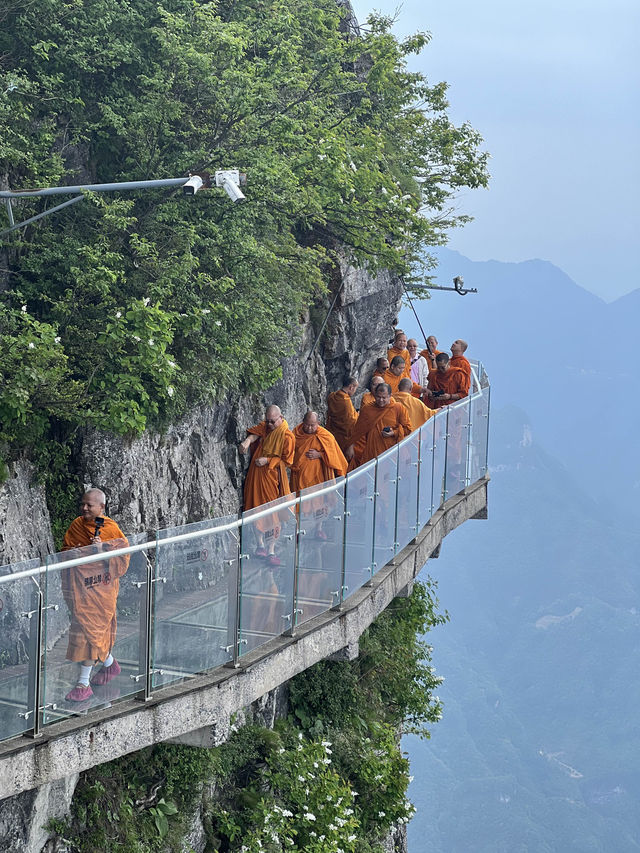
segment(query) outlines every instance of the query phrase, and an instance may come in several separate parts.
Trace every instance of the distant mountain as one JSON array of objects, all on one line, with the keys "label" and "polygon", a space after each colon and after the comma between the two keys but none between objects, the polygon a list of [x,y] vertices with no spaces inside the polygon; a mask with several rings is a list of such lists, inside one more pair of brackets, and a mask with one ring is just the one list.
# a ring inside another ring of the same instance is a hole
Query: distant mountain
[{"label": "distant mountain", "polygon": [[[413,301],[426,334],[435,334],[444,350],[459,336],[469,341],[468,356],[482,359],[492,380],[492,400],[496,405],[515,404],[529,411],[535,439],[552,450],[599,503],[601,512],[629,518],[640,513],[640,455],[636,451],[640,430],[640,395],[637,366],[637,331],[640,325],[640,289],[609,304],[575,284],[564,272],[546,261],[534,260],[521,263],[473,262],[456,252],[439,248],[437,282],[449,286],[453,277],[462,274],[467,287],[476,287],[479,293],[464,295],[434,291],[429,301]],[[401,326],[421,338],[420,330],[411,310],[405,306],[400,317]]]},{"label": "distant mountain", "polygon": [[581,491],[562,463],[533,440],[529,416],[512,406],[493,413],[489,521],[466,524],[445,540],[440,558],[428,564],[429,573],[438,580],[441,605],[451,613],[451,622],[429,635],[437,671],[447,679],[440,690],[445,715],[427,742],[407,737],[414,777],[410,793],[419,810],[409,828],[409,853],[524,853],[582,851],[621,853],[640,850],[640,749],[638,655],[640,648],[640,577],[637,571],[640,533],[612,528],[600,513],[592,494]]}]

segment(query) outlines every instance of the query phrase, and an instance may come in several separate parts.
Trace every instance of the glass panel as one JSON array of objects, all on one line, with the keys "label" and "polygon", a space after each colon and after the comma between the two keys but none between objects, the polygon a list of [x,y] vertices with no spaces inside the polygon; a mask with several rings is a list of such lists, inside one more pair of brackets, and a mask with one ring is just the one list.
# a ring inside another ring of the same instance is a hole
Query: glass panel
[{"label": "glass panel", "polygon": [[[152,688],[181,680],[226,663],[233,658],[239,533],[236,516],[227,516],[163,530],[157,532],[153,610]],[[177,536],[187,536],[174,542],[163,541]]]},{"label": "glass panel", "polygon": [[354,592],[370,579],[372,574],[372,557],[375,497],[375,475],[376,463],[373,461],[348,474],[346,486],[346,503],[347,511],[345,545],[345,559],[344,598]]},{"label": "glass panel", "polygon": [[446,476],[446,492],[445,499],[457,494],[467,485],[466,476],[469,428],[469,397],[453,405],[448,406],[448,429]]},{"label": "glass panel", "polygon": [[297,502],[286,496],[244,513],[242,517],[240,583],[239,653],[243,654],[269,641],[272,637],[280,635],[292,627],[296,537],[296,516]]},{"label": "glass panel", "polygon": [[396,514],[398,449],[397,445],[384,452],[377,459],[376,492],[374,532],[375,537],[374,556],[374,571],[378,571],[392,559],[396,552]]},{"label": "glass panel", "polygon": [[[144,553],[111,557],[106,556],[110,551],[126,546],[127,539],[103,540],[99,548],[93,545],[79,547],[48,557],[44,601],[44,631],[45,641],[43,659],[43,723],[50,723],[71,715],[84,714],[91,710],[108,707],[116,700],[138,692],[141,688],[136,678],[139,672],[140,623],[141,601],[145,594],[146,566]],[[108,674],[98,662],[89,673],[91,686],[84,696],[76,688],[84,660],[103,661],[111,651],[117,665]],[[75,559],[88,560],[78,565],[62,568],[60,564]]]},{"label": "glass panel", "polygon": [[444,484],[446,465],[446,447],[447,427],[448,407],[444,407],[432,420],[434,421],[434,443],[433,476],[432,506],[431,515],[440,507],[444,499]]},{"label": "glass panel", "polygon": [[480,395],[476,395],[471,402],[471,423],[470,470],[469,476],[471,484],[487,474],[487,437],[489,418],[489,389],[485,388]]},{"label": "glass panel", "polygon": [[[40,574],[34,577],[6,580],[0,586],[0,741],[34,728],[35,689],[35,680],[39,662],[38,635],[38,605]],[[36,559],[0,567],[0,578],[40,567],[40,560]]]},{"label": "glass panel", "polygon": [[420,428],[420,457],[421,461],[420,470],[419,495],[419,526],[421,530],[427,523],[432,515],[433,462],[434,456],[434,434],[435,416]]},{"label": "glass panel", "polygon": [[300,492],[298,556],[296,613],[296,624],[300,624],[339,603],[339,593],[342,577],[343,538],[344,526],[344,500],[345,482],[343,478],[330,488],[329,482],[307,488]]},{"label": "glass panel", "polygon": [[418,471],[419,449],[419,432],[415,431],[405,438],[398,448],[398,511],[397,534],[398,550],[404,548],[417,534],[419,528],[417,519],[418,507]]}]

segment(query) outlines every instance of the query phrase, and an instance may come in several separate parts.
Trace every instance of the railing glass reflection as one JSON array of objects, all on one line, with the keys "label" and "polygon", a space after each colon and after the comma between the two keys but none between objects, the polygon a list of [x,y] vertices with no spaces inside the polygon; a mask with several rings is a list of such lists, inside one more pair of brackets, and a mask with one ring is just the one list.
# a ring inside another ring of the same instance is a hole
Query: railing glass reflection
[{"label": "railing glass reflection", "polygon": [[[336,481],[315,486],[245,513],[157,531],[149,543],[146,533],[128,536],[130,547],[113,551],[109,542],[52,555],[44,562],[33,560],[0,567],[0,741],[23,733],[37,736],[45,726],[73,715],[83,715],[131,695],[149,697],[153,691],[223,665],[235,665],[243,655],[332,608],[338,608],[415,537],[445,500],[486,475],[490,387],[482,365],[473,363],[472,396],[442,409],[419,429],[377,458]],[[81,703],[66,700],[79,676],[78,618],[90,616],[94,592],[117,586],[114,654],[122,671],[106,684],[93,684],[91,697]]]}]

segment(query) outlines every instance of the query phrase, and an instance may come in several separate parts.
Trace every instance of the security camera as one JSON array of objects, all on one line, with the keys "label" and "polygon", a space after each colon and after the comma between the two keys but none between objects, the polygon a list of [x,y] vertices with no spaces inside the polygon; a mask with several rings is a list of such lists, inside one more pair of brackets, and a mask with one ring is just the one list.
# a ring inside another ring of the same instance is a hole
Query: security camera
[{"label": "security camera", "polygon": [[245,201],[246,197],[240,188],[241,176],[238,170],[220,170],[215,173],[216,182],[216,186],[222,187],[234,203]]},{"label": "security camera", "polygon": [[182,188],[184,194],[190,195],[194,195],[203,185],[203,179],[198,175],[192,175],[185,183]]}]

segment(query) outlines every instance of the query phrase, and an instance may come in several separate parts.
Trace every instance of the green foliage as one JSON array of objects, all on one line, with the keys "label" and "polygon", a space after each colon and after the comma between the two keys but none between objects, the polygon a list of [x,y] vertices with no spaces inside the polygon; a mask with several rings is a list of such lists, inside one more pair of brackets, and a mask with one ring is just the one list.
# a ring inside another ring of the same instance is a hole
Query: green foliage
[{"label": "green foliage", "polygon": [[[247,203],[233,206],[220,190],[203,190],[188,200],[179,192],[162,190],[111,196],[88,194],[84,201],[8,238],[6,254],[10,273],[0,312],[0,408],[3,436],[13,444],[36,441],[52,418],[74,424],[92,424],[124,434],[138,434],[149,423],[165,423],[201,400],[220,399],[227,388],[253,390],[269,386],[278,375],[280,358],[295,348],[301,312],[323,291],[338,251],[347,253],[355,264],[391,269],[410,280],[423,274],[416,266],[426,246],[444,242],[447,229],[465,220],[451,212],[451,199],[460,187],[486,184],[486,158],[477,135],[469,126],[455,127],[447,117],[446,88],[407,70],[406,59],[428,43],[421,33],[400,42],[389,33],[390,21],[372,16],[360,39],[347,34],[343,11],[331,0],[199,3],[188,0],[122,2],[118,0],[13,0],[0,11],[0,171],[13,187],[153,178],[239,165],[248,174]],[[16,213],[25,217],[41,209],[41,202],[20,201]]]}]

